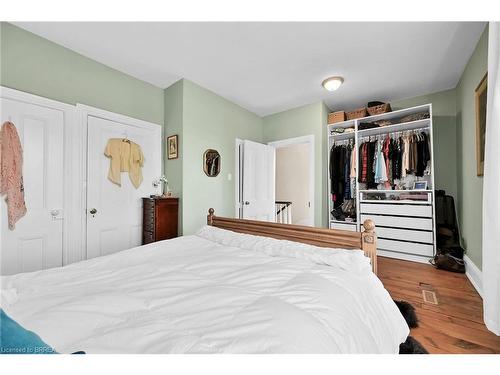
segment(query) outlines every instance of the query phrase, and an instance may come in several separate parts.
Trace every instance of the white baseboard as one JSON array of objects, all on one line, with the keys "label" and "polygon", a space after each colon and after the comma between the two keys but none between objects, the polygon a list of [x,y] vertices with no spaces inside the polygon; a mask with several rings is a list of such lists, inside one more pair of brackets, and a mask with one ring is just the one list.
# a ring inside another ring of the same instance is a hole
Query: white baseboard
[{"label": "white baseboard", "polygon": [[482,272],[470,259],[470,258],[465,255],[464,254],[464,259],[466,271],[466,275],[474,287],[481,297],[483,297],[482,288]]}]

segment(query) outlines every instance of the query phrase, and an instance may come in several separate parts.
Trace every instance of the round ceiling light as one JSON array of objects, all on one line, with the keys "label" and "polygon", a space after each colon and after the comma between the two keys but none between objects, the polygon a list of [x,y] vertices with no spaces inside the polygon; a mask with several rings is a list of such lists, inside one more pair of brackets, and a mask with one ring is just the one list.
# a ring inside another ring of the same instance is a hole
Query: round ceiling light
[{"label": "round ceiling light", "polygon": [[338,89],[342,84],[344,81],[343,77],[338,76],[334,76],[326,79],[322,82],[322,86],[327,90],[330,91],[334,91]]}]

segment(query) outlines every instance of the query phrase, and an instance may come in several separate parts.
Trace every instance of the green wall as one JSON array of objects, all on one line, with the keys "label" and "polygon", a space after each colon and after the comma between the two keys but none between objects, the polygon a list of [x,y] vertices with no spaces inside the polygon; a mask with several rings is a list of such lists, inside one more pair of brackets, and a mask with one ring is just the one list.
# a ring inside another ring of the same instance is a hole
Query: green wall
[{"label": "green wall", "polygon": [[263,139],[264,143],[280,140],[302,136],[310,135],[314,135],[315,141],[315,226],[327,226],[327,221],[326,206],[327,202],[326,197],[326,148],[325,144],[326,140],[326,117],[328,113],[327,107],[321,102],[318,102],[268,116],[263,118]]},{"label": "green wall", "polygon": [[163,125],[164,109],[163,89],[144,82],[81,55],[68,49],[8,23],[2,22],[0,26],[1,32],[0,85],[71,104],[81,103]]},{"label": "green wall", "polygon": [[184,80],[179,80],[165,90],[165,101],[164,133],[164,138],[173,135],[178,135],[178,158],[174,159],[168,160],[166,153],[166,141],[162,142],[164,161],[164,172],[167,178],[171,190],[174,196],[179,197],[179,234],[183,233],[182,229],[183,213],[183,167],[182,163],[184,150],[183,143],[184,138],[183,133],[183,104]]},{"label": "green wall", "polygon": [[[262,142],[262,119],[251,112],[189,81],[184,79],[165,90],[166,117],[165,115],[166,134],[180,134],[180,159],[166,162],[166,170],[167,178],[175,184],[174,192],[180,186],[183,203],[182,210],[182,229],[184,234],[191,234],[197,231],[202,225],[206,224],[206,216],[209,208],[213,207],[218,215],[234,217],[235,207],[235,183],[234,179],[235,165],[235,139],[239,138]],[[203,171],[203,153],[210,148],[215,149],[221,154],[221,173],[215,177],[207,177]],[[168,108],[175,108],[176,115],[170,115]],[[182,107],[182,121],[179,120],[179,107]],[[179,105],[179,96],[182,96],[182,104]]]},{"label": "green wall", "polygon": [[457,153],[457,137],[456,114],[456,94],[455,89],[452,89],[435,93],[417,97],[391,102],[391,107],[395,110],[425,104],[432,103],[433,117],[433,140],[434,148],[435,188],[444,190],[451,195],[457,200],[457,159],[455,156]]},{"label": "green wall", "polygon": [[477,176],[476,167],[475,101],[474,97],[475,89],[487,71],[488,26],[486,27],[455,89],[453,89],[413,98],[391,102],[392,108],[396,109],[428,103],[433,103],[435,170],[435,178],[436,188],[445,190],[455,197],[463,244],[467,251],[468,256],[478,268],[482,269],[482,200],[483,178]]},{"label": "green wall", "polygon": [[482,266],[482,202],[483,178],[477,176],[476,163],[475,105],[474,93],[477,87],[487,71],[488,28],[486,28],[479,41],[473,54],[470,59],[458,84],[456,90],[457,124],[457,149],[458,171],[457,175],[458,183],[458,212],[461,226],[461,230],[468,256],[481,270]]}]

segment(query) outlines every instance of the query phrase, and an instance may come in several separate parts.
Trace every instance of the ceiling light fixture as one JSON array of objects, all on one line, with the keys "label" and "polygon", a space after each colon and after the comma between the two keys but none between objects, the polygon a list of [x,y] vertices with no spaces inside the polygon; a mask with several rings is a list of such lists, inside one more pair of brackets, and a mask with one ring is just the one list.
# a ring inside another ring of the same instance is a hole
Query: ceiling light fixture
[{"label": "ceiling light fixture", "polygon": [[322,82],[322,86],[328,91],[334,91],[338,89],[342,84],[344,81],[343,77],[338,76],[334,76],[326,79]]}]

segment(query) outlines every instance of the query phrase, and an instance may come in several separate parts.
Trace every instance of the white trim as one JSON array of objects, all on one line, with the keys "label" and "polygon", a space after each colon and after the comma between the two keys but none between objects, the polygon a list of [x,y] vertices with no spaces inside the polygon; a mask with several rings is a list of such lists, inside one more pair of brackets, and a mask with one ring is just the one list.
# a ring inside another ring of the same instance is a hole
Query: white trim
[{"label": "white trim", "polygon": [[235,169],[234,173],[235,187],[235,218],[241,218],[241,201],[239,200],[241,189],[240,173],[242,160],[241,159],[240,147],[243,143],[243,139],[235,138]]},{"label": "white trim", "polygon": [[472,261],[467,255],[464,255],[464,260],[466,272],[466,275],[469,280],[476,290],[481,297],[483,297],[482,280],[482,272]]},{"label": "white trim", "polygon": [[[77,142],[75,142],[75,153],[79,155],[78,175],[80,183],[78,185],[79,187],[73,196],[81,197],[77,200],[80,209],[80,213],[78,218],[79,226],[79,230],[81,234],[81,259],[87,259],[87,228],[86,215],[87,209],[86,205],[87,199],[87,164],[88,157],[87,153],[88,131],[88,117],[90,116],[123,124],[134,127],[146,129],[152,129],[152,126],[158,126],[160,142],[163,143],[163,126],[160,124],[153,123],[94,107],[78,103],[76,103],[76,110],[78,121],[80,128],[80,135]],[[164,170],[163,162],[161,162],[160,177]],[[163,159],[163,144],[160,144],[161,154]]]},{"label": "white trim", "polygon": [[112,112],[98,108],[79,103],[77,103],[76,107],[79,112],[87,114],[87,116],[91,116],[124,124],[137,127],[149,129],[152,125],[156,125],[162,127],[162,124],[158,124],[142,120],[124,115]]},{"label": "white trim", "polygon": [[310,212],[309,225],[314,227],[315,223],[315,157],[315,135],[307,135],[305,136],[291,138],[270,142],[268,142],[268,145],[274,147],[275,149],[300,144],[309,144],[309,192]]},{"label": "white trim", "polygon": [[81,243],[79,243],[80,229],[75,220],[78,215],[78,207],[74,203],[74,198],[75,188],[74,181],[78,176],[78,155],[73,145],[75,140],[78,140],[78,125],[75,106],[32,94],[2,86],[0,86],[0,97],[3,98],[56,110],[63,111],[64,131],[64,174],[63,189],[64,193],[63,234],[63,245],[62,264],[65,265],[80,260],[79,256]]}]

